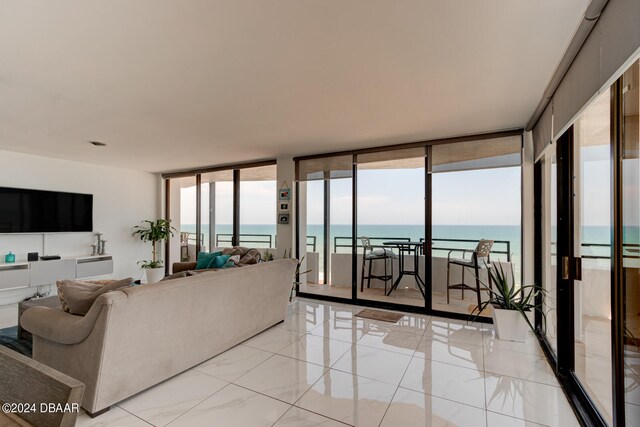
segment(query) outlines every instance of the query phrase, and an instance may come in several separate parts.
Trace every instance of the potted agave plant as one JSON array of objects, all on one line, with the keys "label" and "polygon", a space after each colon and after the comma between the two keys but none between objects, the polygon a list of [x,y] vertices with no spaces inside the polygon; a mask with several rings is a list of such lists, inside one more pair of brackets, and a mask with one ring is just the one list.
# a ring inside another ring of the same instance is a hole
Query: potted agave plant
[{"label": "potted agave plant", "polygon": [[144,242],[152,242],[152,261],[144,260],[138,262],[146,273],[147,283],[155,283],[160,281],[164,276],[165,271],[162,260],[158,259],[158,244],[170,238],[175,230],[170,224],[170,220],[158,219],[154,221],[148,220],[142,221],[143,226],[134,226],[133,236],[138,237]]},{"label": "potted agave plant", "polygon": [[[492,315],[497,337],[502,340],[525,342],[527,335],[527,327],[535,330],[527,314],[536,311],[540,312],[544,318],[545,314],[537,302],[537,296],[541,294],[542,290],[533,285],[516,286],[515,280],[511,280],[504,270],[501,263],[495,263],[487,268],[488,274],[493,284],[493,289],[484,285],[484,289],[489,295],[489,299],[484,301],[473,310],[478,312],[477,316],[489,305],[493,307]],[[512,268],[510,277],[514,277]]]}]

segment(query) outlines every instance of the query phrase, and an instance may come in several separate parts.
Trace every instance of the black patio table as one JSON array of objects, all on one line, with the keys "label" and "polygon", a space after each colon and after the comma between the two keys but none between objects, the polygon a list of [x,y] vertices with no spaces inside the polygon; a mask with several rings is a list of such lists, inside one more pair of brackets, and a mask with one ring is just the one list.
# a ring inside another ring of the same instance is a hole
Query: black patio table
[{"label": "black patio table", "polygon": [[[419,262],[419,248],[423,246],[424,242],[414,241],[384,241],[382,245],[389,246],[393,246],[397,248],[399,252],[399,275],[387,294],[388,297],[394,289],[395,290],[399,284],[402,278],[405,274],[414,276],[418,288],[424,297],[425,295],[425,283],[419,275],[418,260]],[[405,268],[405,264],[404,255],[410,255],[413,253],[414,259],[414,269],[412,270]]]}]

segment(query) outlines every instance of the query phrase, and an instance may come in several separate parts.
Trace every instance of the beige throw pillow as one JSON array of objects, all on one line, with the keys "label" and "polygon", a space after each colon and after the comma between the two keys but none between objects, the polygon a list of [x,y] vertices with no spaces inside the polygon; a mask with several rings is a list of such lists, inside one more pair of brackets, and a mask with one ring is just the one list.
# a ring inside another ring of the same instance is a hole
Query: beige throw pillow
[{"label": "beige throw pillow", "polygon": [[128,278],[121,280],[80,281],[74,280],[65,280],[57,282],[58,295],[61,302],[62,310],[69,313],[79,315],[85,315],[99,296],[107,292],[131,286],[133,279]]},{"label": "beige throw pillow", "polygon": [[187,277],[187,271],[180,271],[182,272],[175,273],[171,275],[167,276],[160,280],[160,282],[162,282],[176,279],[181,278]]}]

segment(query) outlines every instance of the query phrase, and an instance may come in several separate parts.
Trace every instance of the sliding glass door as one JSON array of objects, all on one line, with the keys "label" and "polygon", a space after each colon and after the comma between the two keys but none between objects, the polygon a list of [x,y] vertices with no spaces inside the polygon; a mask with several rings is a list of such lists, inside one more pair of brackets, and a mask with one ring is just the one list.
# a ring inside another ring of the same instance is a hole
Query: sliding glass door
[{"label": "sliding glass door", "polygon": [[357,229],[356,242],[358,247],[357,256],[357,279],[355,285],[358,299],[421,307],[425,307],[425,257],[424,253],[425,231],[425,166],[426,146],[412,149],[377,152],[357,155]]},{"label": "sliding glass door", "polygon": [[278,188],[276,180],[277,169],[276,165],[240,169],[240,225],[239,246],[264,249],[272,253],[276,250],[276,211],[292,211],[289,206],[290,200],[281,202],[287,204],[287,209],[283,210],[277,205],[277,194]]},{"label": "sliding glass door", "polygon": [[[487,271],[488,265],[501,266],[512,282],[520,286],[522,265],[521,248],[521,136],[507,138],[476,140],[432,147],[432,274],[431,278],[432,308],[436,310],[464,315],[476,314],[479,303],[489,298],[486,290],[489,285]],[[477,254],[481,241],[487,242],[488,255]],[[488,316],[489,312],[485,310],[481,315]]]},{"label": "sliding glass door", "polygon": [[202,236],[198,235],[196,214],[197,210],[197,189],[195,177],[185,177],[176,179],[177,186],[174,198],[178,200],[178,209],[172,221],[172,226],[179,231],[179,259],[175,261],[187,262],[196,260],[197,252],[202,245],[203,241]]},{"label": "sliding glass door", "polygon": [[621,278],[621,294],[625,302],[622,317],[624,358],[622,367],[624,382],[624,403],[627,426],[640,426],[640,122],[639,118],[640,102],[640,64],[637,60],[634,65],[623,74],[622,81],[622,117],[621,182],[621,232],[622,237],[619,250],[622,259]]},{"label": "sliding glass door", "polygon": [[275,161],[238,165],[234,167],[216,168],[190,173],[167,174],[166,214],[180,234],[169,240],[168,247],[169,271],[171,271],[171,263],[181,261],[196,261],[198,253],[202,251],[211,251],[227,247],[243,245],[267,250],[275,248],[276,240],[276,219],[277,205],[276,165]]},{"label": "sliding glass door", "polygon": [[608,424],[612,424],[612,372],[611,349],[611,250],[612,246],[611,235],[612,224],[611,211],[611,144],[610,115],[611,93],[607,90],[593,100],[573,125],[573,231],[574,282],[573,286],[574,300],[575,360],[574,372]]},{"label": "sliding glass door", "polygon": [[[464,318],[474,315],[479,301],[486,301],[487,265],[500,265],[515,285],[520,286],[522,273],[521,238],[522,135],[517,132],[507,132],[432,145],[428,143],[384,149],[363,150],[359,152],[296,159],[297,223],[299,259],[304,255],[307,274],[300,286],[300,293],[347,300],[364,305],[393,308],[427,313],[434,311]],[[464,264],[472,261],[481,241],[490,242],[487,256],[480,255],[476,266]]]},{"label": "sliding glass door", "polygon": [[558,269],[557,252],[558,230],[558,202],[557,198],[558,172],[557,144],[552,144],[545,150],[540,162],[539,176],[540,182],[540,217],[538,218],[540,230],[540,252],[541,259],[537,260],[539,264],[540,274],[539,282],[543,291],[541,299],[545,322],[542,328],[542,332],[545,336],[554,354],[557,354],[557,281]]},{"label": "sliding glass door", "polygon": [[329,298],[352,299],[352,194],[353,188],[352,171],[353,157],[349,155],[340,155],[314,159],[298,163],[296,173],[298,258],[303,260],[302,270],[307,272],[300,279],[299,292]]},{"label": "sliding glass door", "polygon": [[537,323],[539,333],[557,367],[563,385],[583,413],[597,425],[640,425],[640,267],[640,101],[639,84],[640,64],[636,61],[611,87],[595,96],[566,131],[561,134],[542,154],[536,167],[536,175],[538,204],[537,257],[541,264],[536,273],[538,282],[545,293],[545,316],[538,316]]},{"label": "sliding glass door", "polygon": [[203,239],[208,249],[222,248],[232,246],[233,220],[233,170],[227,170],[201,174],[201,211],[202,231]]}]

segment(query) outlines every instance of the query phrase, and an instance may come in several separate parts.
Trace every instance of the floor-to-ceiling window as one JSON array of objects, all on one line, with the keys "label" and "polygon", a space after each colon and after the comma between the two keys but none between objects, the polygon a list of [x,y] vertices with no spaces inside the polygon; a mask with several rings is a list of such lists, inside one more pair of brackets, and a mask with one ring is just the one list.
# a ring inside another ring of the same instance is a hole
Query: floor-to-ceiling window
[{"label": "floor-to-ceiling window", "polygon": [[[276,231],[276,210],[286,212],[277,207],[277,203],[291,204],[291,199],[278,201],[278,187],[276,181],[276,164],[251,168],[240,169],[240,231],[239,242],[240,246],[259,248],[268,248],[273,252],[275,247]],[[287,207],[287,212],[292,212],[291,208]]]},{"label": "floor-to-ceiling window", "polygon": [[[465,316],[473,315],[478,302],[478,292],[486,299],[486,264],[501,265],[515,284],[520,285],[522,267],[521,244],[521,165],[522,135],[518,132],[505,132],[463,141],[458,140],[431,145],[427,142],[323,157],[314,156],[297,159],[297,186],[299,198],[298,226],[299,256],[305,256],[307,268],[313,270],[299,288],[302,293],[349,299],[360,304],[394,307],[426,312],[433,309]],[[459,259],[470,261],[481,240],[492,241],[488,256],[479,256],[478,271],[452,263]],[[447,262],[451,260],[449,284],[450,298],[447,302]],[[463,294],[458,282],[468,285]]]},{"label": "floor-to-ceiling window", "polygon": [[276,217],[278,198],[278,187],[276,181],[276,161],[266,161],[257,163],[170,174],[164,176],[168,181],[167,210],[173,226],[179,231],[179,238],[171,239],[169,245],[170,263],[181,261],[195,261],[199,251],[209,251],[221,248],[241,245],[265,249],[276,248]]},{"label": "floor-to-ceiling window", "polygon": [[574,256],[581,261],[583,274],[574,281],[575,363],[575,373],[608,423],[612,423],[611,348],[611,187],[611,148],[610,115],[611,93],[608,89],[595,98],[573,124],[573,170]]},{"label": "floor-to-ceiling window", "polygon": [[557,287],[557,226],[558,222],[557,195],[557,159],[556,144],[552,144],[545,151],[541,159],[540,172],[540,196],[541,216],[539,220],[541,228],[541,243],[540,254],[541,286],[544,290],[541,300],[543,304],[542,310],[544,314],[544,324],[542,329],[553,351],[557,353],[557,303],[556,299]]},{"label": "floor-to-ceiling window", "polygon": [[[179,218],[173,220],[172,224],[180,234],[180,259],[175,261],[192,261],[196,259],[196,247],[198,242],[198,238],[196,226],[197,196],[196,177],[192,176],[175,179],[178,183],[177,194],[173,195],[179,200]],[[202,243],[202,237],[199,242]]]},{"label": "floor-to-ceiling window", "polygon": [[298,257],[304,260],[303,271],[308,271],[300,281],[299,292],[337,298],[351,299],[352,295],[352,171],[353,157],[349,154],[310,159],[299,162],[297,166],[297,222]]},{"label": "floor-to-ceiling window", "polygon": [[627,426],[640,426],[640,119],[640,62],[636,61],[622,76],[622,159],[621,163],[622,231],[621,253],[622,257],[622,294],[625,302],[623,311],[624,385],[624,397]]},{"label": "floor-to-ceiling window", "polygon": [[[473,141],[432,146],[432,168],[432,272],[431,285],[433,309],[464,314],[476,314],[479,301],[487,300],[488,296],[484,290],[489,284],[486,272],[487,265],[500,265],[515,284],[520,283],[522,265],[521,246],[521,136]],[[477,252],[481,241],[486,242],[487,253]]]},{"label": "floor-to-ceiling window", "polygon": [[639,122],[640,98],[638,88],[639,65],[637,60],[611,87],[602,89],[581,111],[540,155],[536,169],[539,183],[538,196],[541,215],[537,220],[539,234],[537,254],[542,265],[537,271],[538,283],[545,292],[546,325],[543,317],[538,319],[539,335],[548,345],[564,385],[583,411],[598,425],[640,425],[639,335],[640,331],[640,200]]},{"label": "floor-to-ceiling window", "polygon": [[423,251],[425,236],[425,166],[426,146],[417,148],[361,154],[356,157],[357,169],[357,246],[357,299],[425,307],[425,257]]},{"label": "floor-to-ceiling window", "polygon": [[233,226],[233,170],[225,170],[201,174],[201,211],[202,231],[203,239],[209,249],[227,247],[232,246]]}]

